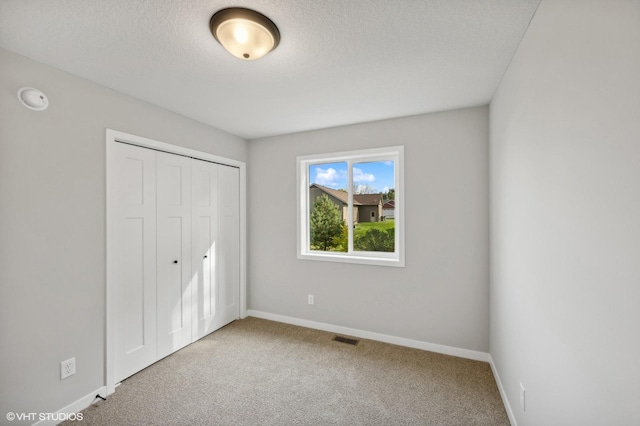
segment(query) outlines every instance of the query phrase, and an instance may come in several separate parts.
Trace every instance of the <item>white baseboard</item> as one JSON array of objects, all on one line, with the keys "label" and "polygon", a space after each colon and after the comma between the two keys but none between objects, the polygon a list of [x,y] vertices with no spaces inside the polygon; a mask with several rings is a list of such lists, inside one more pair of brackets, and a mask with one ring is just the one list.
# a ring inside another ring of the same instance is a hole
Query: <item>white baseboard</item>
[{"label": "white baseboard", "polygon": [[504,389],[497,370],[495,366],[494,361],[489,353],[489,363],[493,374],[506,411],[510,422],[512,426],[517,426],[517,422]]},{"label": "white baseboard", "polygon": [[255,317],[309,328],[341,334],[388,343],[413,348],[480,361],[489,362],[490,357],[488,353],[453,347],[404,338],[350,328],[286,316],[253,310],[248,310],[246,315]]},{"label": "white baseboard", "polygon": [[106,397],[106,387],[101,387],[63,408],[52,414],[52,419],[44,419],[37,422],[32,426],[54,426],[63,421],[66,420],[65,414],[77,413],[90,406],[92,402],[96,399],[96,395],[101,395],[102,397]]}]

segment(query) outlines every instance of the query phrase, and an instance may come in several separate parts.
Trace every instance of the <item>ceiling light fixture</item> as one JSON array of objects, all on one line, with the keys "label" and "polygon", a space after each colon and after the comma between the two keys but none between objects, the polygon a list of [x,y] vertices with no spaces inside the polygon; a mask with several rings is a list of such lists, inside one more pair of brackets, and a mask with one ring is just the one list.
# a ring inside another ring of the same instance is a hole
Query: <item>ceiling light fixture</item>
[{"label": "ceiling light fixture", "polygon": [[215,12],[210,21],[210,28],[213,35],[220,44],[235,57],[245,60],[257,60],[276,48],[280,40],[280,34],[278,28],[270,19],[256,11],[244,8],[228,8]]}]

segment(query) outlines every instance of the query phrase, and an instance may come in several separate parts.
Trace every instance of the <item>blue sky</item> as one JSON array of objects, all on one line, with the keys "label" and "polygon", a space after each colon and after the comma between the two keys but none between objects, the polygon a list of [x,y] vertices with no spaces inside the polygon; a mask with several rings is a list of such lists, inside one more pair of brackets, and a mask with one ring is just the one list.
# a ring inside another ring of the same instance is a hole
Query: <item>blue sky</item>
[{"label": "blue sky", "polygon": [[[367,185],[375,190],[372,192],[385,192],[389,189],[394,188],[394,164],[390,161],[382,161],[378,162],[358,163],[354,164],[354,185],[359,186]],[[311,183],[316,183],[334,189],[347,189],[347,163],[336,163],[314,164],[309,167],[309,175]]]}]

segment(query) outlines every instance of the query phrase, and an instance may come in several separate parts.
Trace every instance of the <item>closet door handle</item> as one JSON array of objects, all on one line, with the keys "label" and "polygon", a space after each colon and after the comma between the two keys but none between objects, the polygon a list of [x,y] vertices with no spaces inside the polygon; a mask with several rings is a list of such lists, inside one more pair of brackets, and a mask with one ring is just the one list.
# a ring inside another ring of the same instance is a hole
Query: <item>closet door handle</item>
[{"label": "closet door handle", "polygon": [[176,260],[174,260],[173,263],[176,264],[179,262]]}]

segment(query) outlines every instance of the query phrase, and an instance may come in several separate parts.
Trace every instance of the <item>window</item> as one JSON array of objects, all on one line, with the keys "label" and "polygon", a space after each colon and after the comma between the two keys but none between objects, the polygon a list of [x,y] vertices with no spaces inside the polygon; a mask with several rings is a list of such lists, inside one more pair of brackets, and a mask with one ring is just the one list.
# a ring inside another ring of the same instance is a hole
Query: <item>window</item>
[{"label": "window", "polygon": [[404,267],[403,160],[403,146],[317,155],[301,156],[297,158],[298,194],[298,258],[303,259],[394,266]]}]

